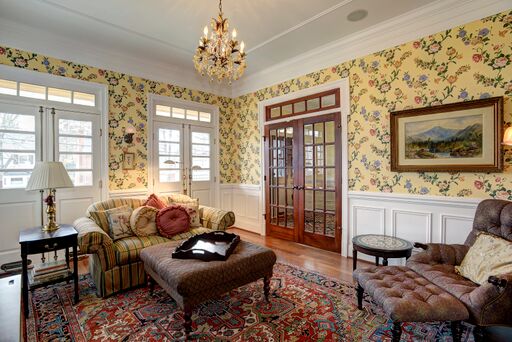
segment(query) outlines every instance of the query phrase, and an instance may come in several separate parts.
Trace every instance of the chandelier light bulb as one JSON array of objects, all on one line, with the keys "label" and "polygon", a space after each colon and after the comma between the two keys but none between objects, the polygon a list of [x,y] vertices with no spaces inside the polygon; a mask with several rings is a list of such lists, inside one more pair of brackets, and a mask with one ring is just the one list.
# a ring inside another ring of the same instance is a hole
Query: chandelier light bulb
[{"label": "chandelier light bulb", "polygon": [[203,30],[204,36],[207,37],[208,33],[208,28],[206,25]]},{"label": "chandelier light bulb", "polygon": [[245,44],[243,40],[240,45],[240,52],[243,53],[244,52]]},{"label": "chandelier light bulb", "polygon": [[237,33],[236,29],[233,29],[232,33],[232,37],[233,39],[236,38],[237,34]]}]

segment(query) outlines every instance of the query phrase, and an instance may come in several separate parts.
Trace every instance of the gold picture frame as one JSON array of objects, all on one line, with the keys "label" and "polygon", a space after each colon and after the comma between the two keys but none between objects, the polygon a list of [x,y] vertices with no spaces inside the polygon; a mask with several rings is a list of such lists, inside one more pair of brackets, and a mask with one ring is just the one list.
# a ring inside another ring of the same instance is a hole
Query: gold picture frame
[{"label": "gold picture frame", "polygon": [[503,125],[503,97],[494,97],[485,99],[428,107],[391,112],[391,171],[398,172],[498,172],[502,171],[502,153],[501,140]]},{"label": "gold picture frame", "polygon": [[135,168],[135,153],[125,152],[123,154],[123,159],[122,166],[123,170],[134,170]]}]

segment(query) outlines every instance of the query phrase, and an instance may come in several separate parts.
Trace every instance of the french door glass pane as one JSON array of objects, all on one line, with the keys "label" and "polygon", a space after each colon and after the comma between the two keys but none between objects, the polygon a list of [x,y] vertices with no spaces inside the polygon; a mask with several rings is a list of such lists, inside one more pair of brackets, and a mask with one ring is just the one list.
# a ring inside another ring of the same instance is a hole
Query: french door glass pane
[{"label": "french door glass pane", "polygon": [[75,187],[76,186],[89,186],[93,185],[93,172],[91,171],[68,171],[68,173]]},{"label": "french door glass pane", "polygon": [[208,145],[199,145],[193,144],[192,147],[192,155],[195,156],[210,156],[210,146]]},{"label": "french door glass pane", "polygon": [[83,152],[92,153],[92,139],[83,137],[64,137],[60,136],[59,139],[59,150],[62,152]]},{"label": "french door glass pane", "polygon": [[174,143],[160,142],[159,145],[159,154],[162,155],[180,155],[180,144],[178,143]]},{"label": "french door glass pane", "polygon": [[159,173],[159,179],[160,183],[178,182],[179,180],[179,175],[180,171],[178,170],[160,170]]},{"label": "french door glass pane", "polygon": [[36,157],[34,153],[10,152],[0,152],[0,169],[33,169],[35,163]]},{"label": "french door glass pane", "polygon": [[67,170],[82,169],[92,169],[92,154],[71,154],[61,153],[59,156],[59,161],[61,161],[64,165]]},{"label": "french door glass pane", "polygon": [[180,167],[180,156],[165,156],[160,155],[159,158],[159,168],[162,169],[179,169]]},{"label": "french door glass pane", "polygon": [[210,181],[210,170],[211,160],[210,156],[211,148],[210,150],[211,137],[210,133],[206,132],[196,132],[192,131],[191,136],[191,157],[192,181]]},{"label": "french door glass pane", "polygon": [[195,181],[209,181],[210,179],[210,170],[192,170],[192,180]]},{"label": "french door glass pane", "polygon": [[24,115],[12,113],[0,113],[0,130],[10,130],[30,132],[35,132],[35,117],[31,115]]},{"label": "french door glass pane", "polygon": [[179,130],[167,129],[160,128],[159,131],[159,141],[164,142],[180,142],[180,132]]},{"label": "french door glass pane", "polygon": [[67,120],[69,119],[59,119],[59,135],[73,135],[88,136],[92,136],[92,121]]},{"label": "french door glass pane", "polygon": [[24,150],[24,151],[28,150],[35,151],[35,134],[13,133],[9,133],[0,131],[0,150]]}]

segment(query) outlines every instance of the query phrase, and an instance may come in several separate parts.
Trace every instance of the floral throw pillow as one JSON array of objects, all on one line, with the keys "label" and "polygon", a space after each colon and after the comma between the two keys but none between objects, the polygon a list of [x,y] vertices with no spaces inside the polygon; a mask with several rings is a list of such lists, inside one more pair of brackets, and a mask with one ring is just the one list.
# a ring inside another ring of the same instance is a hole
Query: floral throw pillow
[{"label": "floral throw pillow", "polygon": [[201,227],[201,224],[199,214],[199,206],[197,202],[193,201],[186,203],[174,203],[176,204],[185,207],[190,217],[190,227],[192,228],[196,228]]},{"label": "floral throw pillow", "polygon": [[107,216],[109,224],[109,236],[115,241],[126,237],[133,236],[133,233],[130,226],[130,218],[133,210],[128,206],[125,206],[107,210],[105,212]]}]

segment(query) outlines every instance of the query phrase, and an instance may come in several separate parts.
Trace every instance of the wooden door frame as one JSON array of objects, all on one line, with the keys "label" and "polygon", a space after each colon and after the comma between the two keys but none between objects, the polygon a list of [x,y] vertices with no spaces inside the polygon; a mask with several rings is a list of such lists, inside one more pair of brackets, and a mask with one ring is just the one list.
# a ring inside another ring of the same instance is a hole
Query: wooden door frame
[{"label": "wooden door frame", "polygon": [[[262,215],[266,214],[266,188],[264,179],[265,171],[264,159],[265,153],[265,146],[263,138],[266,124],[270,124],[289,121],[297,119],[326,114],[338,111],[341,112],[341,140],[342,144],[341,151],[341,229],[341,252],[342,256],[347,256],[349,244],[348,238],[349,234],[348,217],[348,123],[348,116],[350,112],[350,99],[349,78],[342,78],[342,79],[317,86],[301,90],[267,100],[260,101],[258,104],[260,137],[260,154],[261,158],[260,167],[260,206],[262,209]],[[340,92],[340,107],[297,116],[291,118],[287,118],[266,122],[266,107],[275,104],[329,90],[338,88]],[[265,235],[265,229],[266,221],[261,219],[260,234]]]}]

